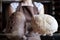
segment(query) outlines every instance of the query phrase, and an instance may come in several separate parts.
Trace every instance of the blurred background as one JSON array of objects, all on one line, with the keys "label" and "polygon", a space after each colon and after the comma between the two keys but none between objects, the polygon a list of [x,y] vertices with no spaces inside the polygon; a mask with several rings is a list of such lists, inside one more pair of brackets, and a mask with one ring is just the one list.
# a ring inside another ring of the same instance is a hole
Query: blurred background
[{"label": "blurred background", "polygon": [[[56,18],[57,21],[59,26],[58,31],[52,36],[56,39],[53,39],[54,40],[60,40],[60,0],[35,0],[33,1],[40,2],[44,5],[45,13],[46,14],[52,15],[52,16]],[[6,14],[7,16],[6,10],[7,10],[10,3],[15,2],[19,2],[19,0],[1,0],[3,1],[0,0],[0,33],[4,33],[2,31],[6,26],[6,21],[7,19]],[[45,40],[44,38],[50,38],[46,36],[47,37],[43,36],[45,37],[42,36],[42,39]],[[48,40],[52,40],[52,39],[45,39]]]}]

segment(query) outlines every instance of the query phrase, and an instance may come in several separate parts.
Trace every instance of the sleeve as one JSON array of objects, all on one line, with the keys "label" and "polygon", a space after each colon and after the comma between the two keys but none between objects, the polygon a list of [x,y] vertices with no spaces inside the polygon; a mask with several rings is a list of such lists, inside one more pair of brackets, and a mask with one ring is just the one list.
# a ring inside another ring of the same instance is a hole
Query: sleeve
[{"label": "sleeve", "polygon": [[20,3],[11,3],[10,6],[12,7],[13,11],[14,12],[15,12],[17,7],[19,4]]},{"label": "sleeve", "polygon": [[42,3],[34,2],[34,3],[38,9],[39,14],[40,13],[43,13],[44,15],[44,5]]},{"label": "sleeve", "polygon": [[41,3],[34,2],[34,3],[38,9],[39,10],[41,10],[43,8],[43,4]]}]

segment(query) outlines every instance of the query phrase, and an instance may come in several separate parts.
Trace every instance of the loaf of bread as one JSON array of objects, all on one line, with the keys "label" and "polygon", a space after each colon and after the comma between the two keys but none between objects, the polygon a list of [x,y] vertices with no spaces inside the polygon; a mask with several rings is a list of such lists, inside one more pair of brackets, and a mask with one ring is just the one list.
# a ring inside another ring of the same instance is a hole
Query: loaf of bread
[{"label": "loaf of bread", "polygon": [[16,11],[18,12],[14,12],[9,18],[6,26],[6,32],[4,33],[9,34],[6,36],[10,37],[14,37],[17,36],[21,38],[22,37],[24,36],[24,30],[25,18],[24,14],[22,12]]},{"label": "loaf of bread", "polygon": [[41,14],[37,15],[34,15],[33,19],[32,17],[31,25],[33,29],[34,32],[38,32],[39,34],[46,35],[51,35],[55,32],[56,32],[58,28],[58,24],[55,18],[50,15],[46,14]]}]

